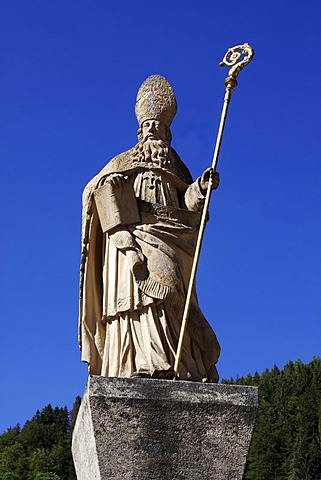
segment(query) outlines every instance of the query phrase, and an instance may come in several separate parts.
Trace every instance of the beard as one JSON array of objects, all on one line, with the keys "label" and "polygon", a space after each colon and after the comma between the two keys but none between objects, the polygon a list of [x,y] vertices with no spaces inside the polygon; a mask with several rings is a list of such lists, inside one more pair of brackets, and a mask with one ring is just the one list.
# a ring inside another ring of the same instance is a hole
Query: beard
[{"label": "beard", "polygon": [[147,139],[142,142],[142,150],[144,161],[147,163],[151,163],[156,166],[162,167],[170,163],[170,150],[169,145],[162,140],[154,139]]}]

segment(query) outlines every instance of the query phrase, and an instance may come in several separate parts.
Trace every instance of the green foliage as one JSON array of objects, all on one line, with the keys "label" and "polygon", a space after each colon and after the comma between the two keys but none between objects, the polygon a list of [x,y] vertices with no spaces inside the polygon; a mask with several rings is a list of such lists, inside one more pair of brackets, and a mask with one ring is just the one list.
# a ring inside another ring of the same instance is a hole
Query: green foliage
[{"label": "green foliage", "polygon": [[236,383],[259,386],[259,408],[245,473],[243,480],[321,480],[321,358],[314,358],[310,364],[304,365],[300,360],[295,363],[289,362],[281,372],[276,366],[270,371],[266,370],[260,377],[258,374],[237,380]]},{"label": "green foliage", "polygon": [[0,480],[19,480],[19,478],[18,474],[17,474],[10,472],[0,473]]},{"label": "green foliage", "polygon": [[60,480],[60,477],[54,473],[50,472],[46,473],[38,473],[34,478],[34,480]]},{"label": "green foliage", "polygon": [[75,480],[76,477],[71,456],[71,433],[80,404],[80,397],[77,397],[71,412],[69,413],[67,408],[53,408],[49,403],[41,412],[37,411],[33,418],[27,422],[21,430],[19,426],[12,428],[0,436],[0,480]]},{"label": "green foliage", "polygon": [[24,446],[18,441],[12,444],[5,447],[0,453],[0,475],[6,474],[8,479],[10,474],[17,476],[18,480],[22,479],[24,475],[24,471],[26,470],[26,464],[27,464]]},{"label": "green foliage", "polygon": [[73,404],[72,411],[71,409],[70,416],[71,426],[71,430],[73,430],[77,416],[80,407],[81,401],[81,397],[79,396],[77,396]]},{"label": "green foliage", "polygon": [[[0,436],[0,452],[1,452],[6,448],[14,445],[16,442],[18,438],[20,432],[20,428],[21,427],[17,426],[13,428],[9,428],[6,432],[1,435]],[[1,459],[0,462],[1,464]],[[1,476],[0,479],[1,480]]]}]

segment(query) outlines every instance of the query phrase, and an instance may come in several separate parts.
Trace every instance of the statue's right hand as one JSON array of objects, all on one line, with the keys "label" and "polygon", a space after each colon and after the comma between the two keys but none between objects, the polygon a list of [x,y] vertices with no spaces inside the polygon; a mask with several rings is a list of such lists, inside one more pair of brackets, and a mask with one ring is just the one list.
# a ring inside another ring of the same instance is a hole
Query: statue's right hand
[{"label": "statue's right hand", "polygon": [[119,188],[123,186],[125,184],[126,180],[125,176],[124,175],[115,173],[110,175],[106,178],[106,183],[110,183],[114,188]]}]

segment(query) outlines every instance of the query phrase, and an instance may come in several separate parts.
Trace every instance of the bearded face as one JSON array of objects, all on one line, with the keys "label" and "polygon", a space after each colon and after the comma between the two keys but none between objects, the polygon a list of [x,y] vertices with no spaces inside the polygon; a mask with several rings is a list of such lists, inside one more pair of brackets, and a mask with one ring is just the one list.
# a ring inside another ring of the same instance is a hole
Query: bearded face
[{"label": "bearded face", "polygon": [[143,142],[147,140],[148,139],[161,140],[166,141],[166,126],[161,122],[157,120],[152,119],[150,120],[146,120],[143,122],[141,130],[142,134],[142,138]]},{"label": "bearded face", "polygon": [[151,119],[153,120],[147,120],[143,122],[140,132],[142,152],[144,159],[145,163],[152,163],[159,166],[164,165],[169,162],[169,133],[168,129],[164,124],[157,120]]},{"label": "bearded face", "polygon": [[162,140],[147,139],[143,144],[143,151],[145,162],[152,162],[152,163],[160,166],[166,163],[166,158],[167,160],[169,148],[167,144]]}]

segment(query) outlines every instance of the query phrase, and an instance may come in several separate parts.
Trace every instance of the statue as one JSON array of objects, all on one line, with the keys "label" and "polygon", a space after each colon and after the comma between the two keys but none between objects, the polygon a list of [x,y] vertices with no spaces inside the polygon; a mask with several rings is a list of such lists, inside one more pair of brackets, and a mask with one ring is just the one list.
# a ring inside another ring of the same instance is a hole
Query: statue
[{"label": "statue", "polygon": [[[208,168],[194,183],[187,168],[171,145],[170,126],[177,109],[175,96],[172,88],[164,77],[152,75],[142,84],[138,92],[135,110],[139,125],[137,145],[112,159],[87,185],[83,194],[83,230],[80,293],[80,347],[82,351],[82,360],[88,363],[90,374],[111,377],[147,377],[172,380],[174,373],[173,369],[183,310],[203,202],[210,176],[213,188],[217,188],[219,181],[218,175]],[[199,308],[196,293],[194,289],[178,375],[179,379],[195,381],[218,382],[216,366],[220,350],[216,336]]]}]

